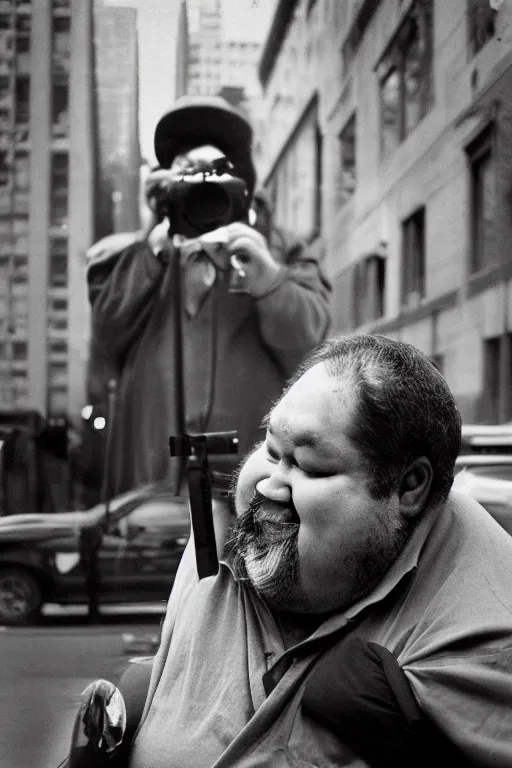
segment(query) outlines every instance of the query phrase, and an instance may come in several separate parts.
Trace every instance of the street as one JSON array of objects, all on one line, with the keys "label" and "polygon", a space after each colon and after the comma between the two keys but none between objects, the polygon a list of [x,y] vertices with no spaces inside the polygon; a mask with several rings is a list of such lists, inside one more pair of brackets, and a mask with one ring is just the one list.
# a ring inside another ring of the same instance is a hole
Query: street
[{"label": "street", "polygon": [[[67,754],[72,726],[81,693],[90,681],[102,677],[116,683],[131,658],[138,653],[134,645],[128,653],[125,644],[128,633],[140,641],[158,633],[159,616],[130,617],[125,615],[104,617],[101,624],[88,626],[84,618],[53,617],[44,619],[41,626],[20,628],[0,627],[0,768],[56,768]],[[138,655],[151,655],[147,649]]]}]

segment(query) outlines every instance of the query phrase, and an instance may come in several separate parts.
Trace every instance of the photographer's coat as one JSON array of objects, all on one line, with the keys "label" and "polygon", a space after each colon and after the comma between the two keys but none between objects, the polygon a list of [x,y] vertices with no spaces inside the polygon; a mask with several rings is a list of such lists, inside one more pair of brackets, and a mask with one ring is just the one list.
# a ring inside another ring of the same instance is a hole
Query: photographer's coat
[{"label": "photographer's coat", "polygon": [[[227,457],[211,463],[212,468],[228,472],[256,442],[264,437],[261,421],[303,358],[326,336],[330,319],[328,304],[330,285],[323,275],[316,257],[300,242],[292,239],[280,230],[272,229],[269,246],[273,257],[282,267],[276,281],[268,293],[256,299],[246,294],[229,293],[229,272],[218,272],[216,282],[205,296],[198,312],[193,316],[183,313],[186,420],[186,429],[190,432],[238,430],[240,443],[239,458]],[[175,483],[176,463],[169,458],[168,437],[178,431],[174,388],[175,367],[173,318],[175,294],[168,261],[156,257],[147,242],[134,241],[122,251],[96,248],[88,265],[87,276],[92,312],[92,340],[119,373],[116,422],[114,432],[112,493],[116,494],[146,482],[168,479]]]}]

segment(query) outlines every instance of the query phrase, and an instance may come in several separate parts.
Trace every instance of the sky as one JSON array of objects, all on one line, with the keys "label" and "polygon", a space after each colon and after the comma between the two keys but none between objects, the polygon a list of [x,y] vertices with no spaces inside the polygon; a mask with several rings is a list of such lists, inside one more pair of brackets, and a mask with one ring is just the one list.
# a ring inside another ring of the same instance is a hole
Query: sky
[{"label": "sky", "polygon": [[[153,144],[154,130],[159,119],[172,105],[174,97],[175,61],[176,37],[180,0],[105,0],[105,5],[113,6],[132,7],[138,10],[140,100],[139,115],[141,148],[142,154],[151,164],[155,163]],[[223,0],[223,21],[226,39],[236,39],[249,41],[264,40],[276,5],[276,0]]]}]

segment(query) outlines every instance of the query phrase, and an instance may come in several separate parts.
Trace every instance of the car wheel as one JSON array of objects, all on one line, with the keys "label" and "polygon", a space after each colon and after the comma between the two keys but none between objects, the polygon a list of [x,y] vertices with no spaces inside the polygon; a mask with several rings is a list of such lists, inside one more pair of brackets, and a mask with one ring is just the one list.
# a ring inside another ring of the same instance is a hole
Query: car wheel
[{"label": "car wheel", "polygon": [[15,568],[0,570],[0,623],[12,625],[22,624],[36,618],[39,613],[42,602],[41,589],[34,577],[26,570]]}]

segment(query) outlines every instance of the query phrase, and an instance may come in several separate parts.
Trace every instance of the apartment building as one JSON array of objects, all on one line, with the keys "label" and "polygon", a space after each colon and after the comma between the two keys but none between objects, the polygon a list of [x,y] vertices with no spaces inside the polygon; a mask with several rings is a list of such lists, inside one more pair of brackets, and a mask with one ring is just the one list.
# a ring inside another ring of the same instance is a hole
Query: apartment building
[{"label": "apartment building", "polygon": [[258,68],[264,92],[266,130],[262,163],[265,185],[272,195],[279,224],[289,226],[325,252],[326,264],[334,285],[332,332],[370,331],[409,341],[429,355],[441,369],[456,396],[464,421],[504,422],[512,420],[512,258],[509,245],[512,235],[512,4],[488,0],[280,0]]},{"label": "apartment building", "polygon": [[79,413],[84,401],[85,374],[89,320],[84,283],[85,250],[94,239],[94,181],[92,18],[92,0],[0,0],[0,409],[34,409],[45,416]]}]

